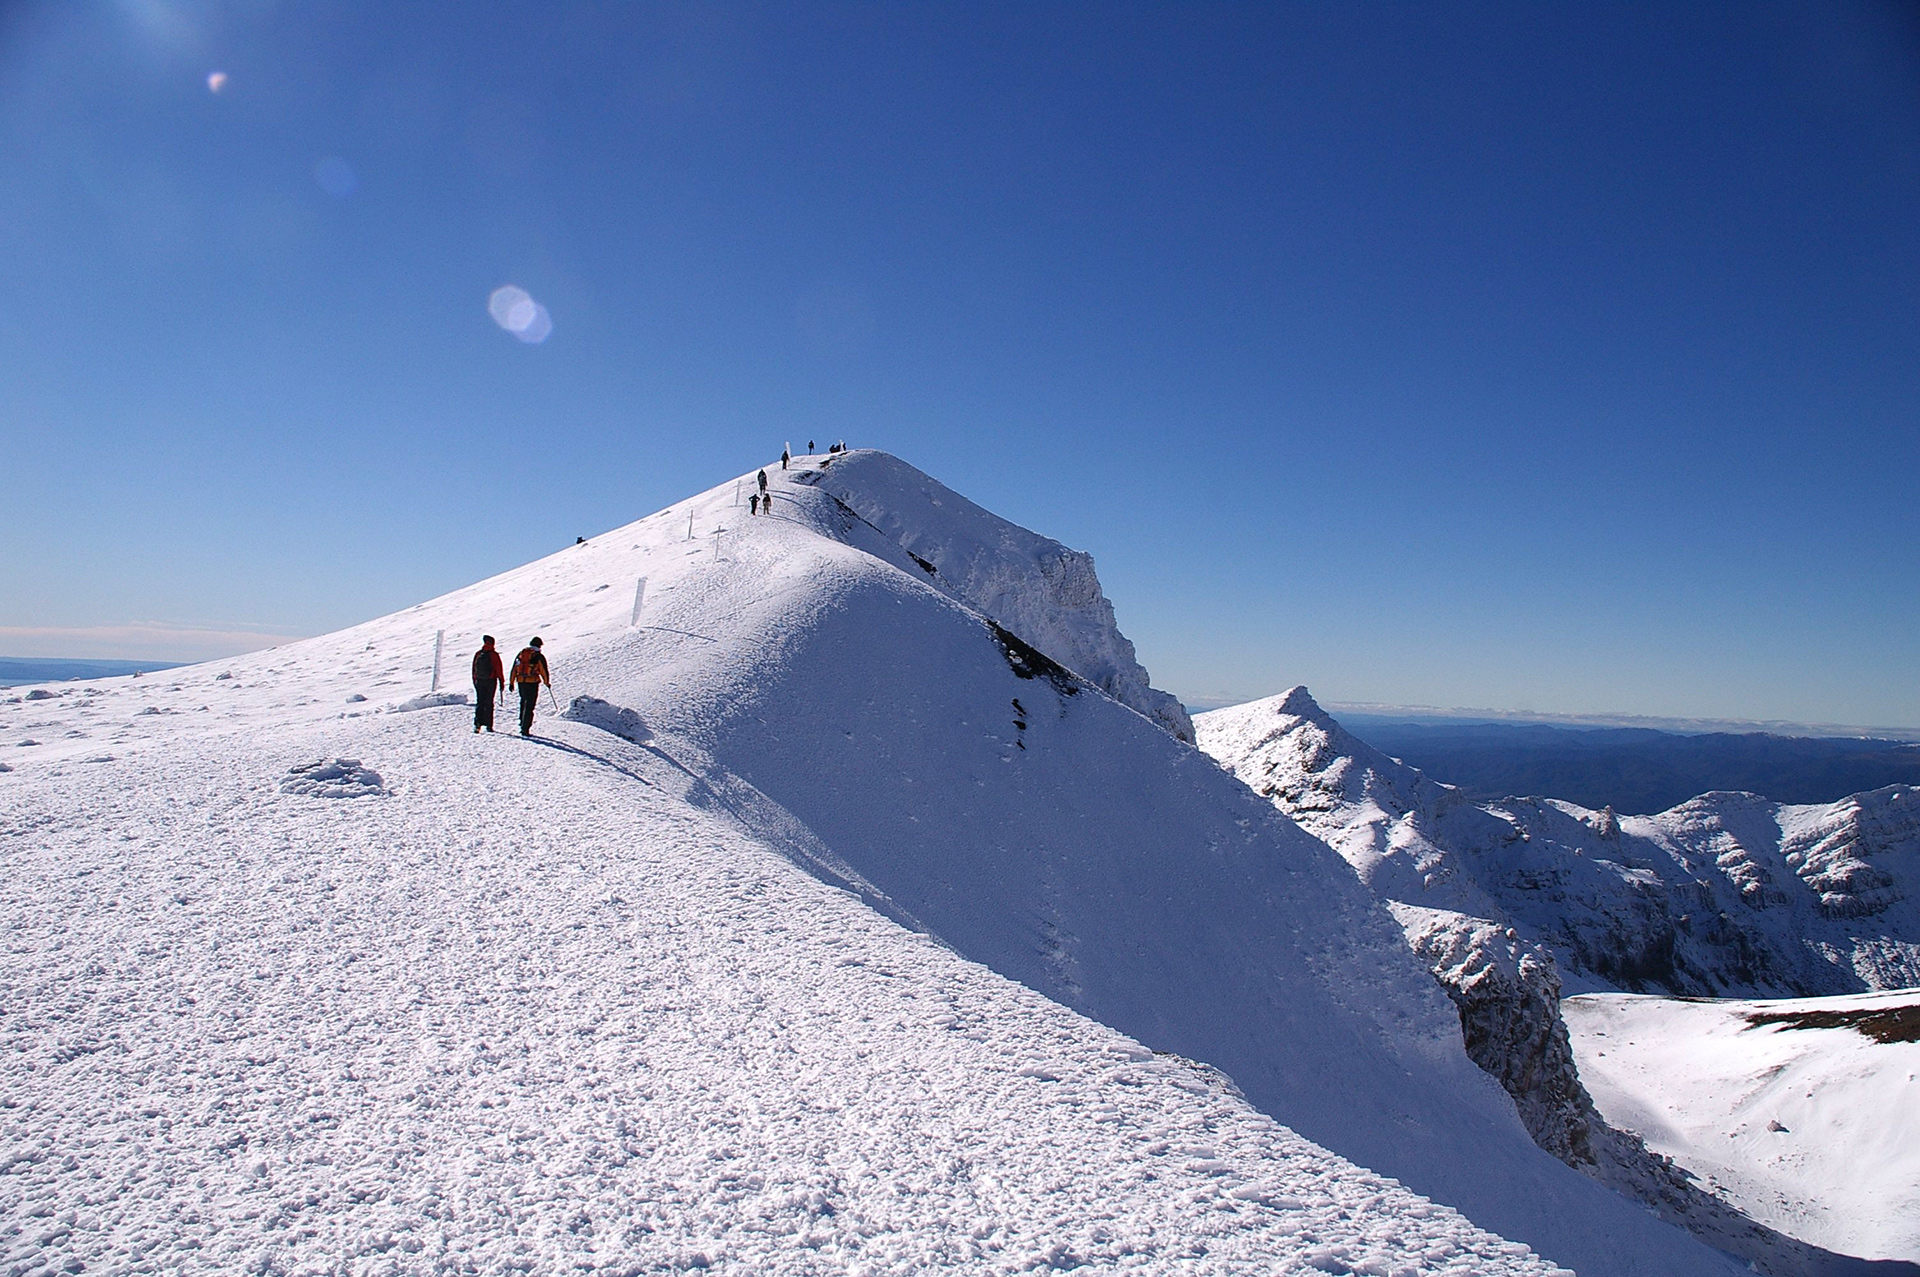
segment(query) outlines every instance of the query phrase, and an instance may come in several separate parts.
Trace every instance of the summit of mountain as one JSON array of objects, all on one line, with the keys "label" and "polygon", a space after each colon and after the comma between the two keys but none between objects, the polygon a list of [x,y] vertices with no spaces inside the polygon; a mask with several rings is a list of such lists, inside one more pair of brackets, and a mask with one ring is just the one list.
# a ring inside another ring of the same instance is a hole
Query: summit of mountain
[{"label": "summit of mountain", "polygon": [[[1094,1264],[1167,1272],[1733,1272],[1732,1262],[1541,1152],[1503,1091],[1465,1055],[1454,1011],[1384,910],[1341,858],[1181,739],[1186,719],[1139,669],[1085,556],[993,517],[895,457],[857,450],[768,469],[770,515],[739,506],[740,479],[471,587],[327,636],[151,678],[33,689],[0,704],[8,793],[5,982],[29,1013],[0,1024],[19,1209],[58,1223],[30,1236],[45,1260],[306,1267],[356,1256],[406,1271],[517,1266],[789,1272],[1015,1271]],[[544,640],[563,716],[542,709],[530,739],[474,733],[455,677],[482,634]]]}]

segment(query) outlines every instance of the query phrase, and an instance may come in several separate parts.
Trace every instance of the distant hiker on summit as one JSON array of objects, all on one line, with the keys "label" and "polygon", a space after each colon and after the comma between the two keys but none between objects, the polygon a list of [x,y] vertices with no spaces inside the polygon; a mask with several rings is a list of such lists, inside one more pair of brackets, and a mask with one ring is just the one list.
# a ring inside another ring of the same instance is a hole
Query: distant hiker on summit
[{"label": "distant hiker on summit", "polygon": [[781,458],[781,465],[783,470],[788,470],[790,461],[790,451],[783,447]]},{"label": "distant hiker on summit", "polygon": [[760,493],[764,498],[768,489],[768,477],[766,471],[763,469],[758,472],[758,485]]},{"label": "distant hiker on summit", "polygon": [[484,635],[482,648],[474,654],[472,672],[476,696],[474,728],[476,734],[484,728],[489,733],[494,732],[494,716],[495,696],[505,682],[505,676],[500,655],[496,649],[494,636]]},{"label": "distant hiker on summit", "polygon": [[536,636],[530,640],[529,645],[518,654],[512,668],[512,680],[518,689],[520,697],[520,734],[524,737],[530,735],[539,689],[544,682],[551,691],[549,668],[541,649],[542,640]]}]

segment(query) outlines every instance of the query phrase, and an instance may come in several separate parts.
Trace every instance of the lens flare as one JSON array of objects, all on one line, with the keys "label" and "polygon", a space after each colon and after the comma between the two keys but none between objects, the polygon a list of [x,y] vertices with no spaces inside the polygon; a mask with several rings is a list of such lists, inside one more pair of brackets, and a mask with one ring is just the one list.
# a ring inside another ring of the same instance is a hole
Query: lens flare
[{"label": "lens flare", "polygon": [[214,71],[208,75],[206,81],[209,91],[216,94],[220,93],[226,85],[229,77],[224,71]]},{"label": "lens flare", "polygon": [[551,334],[553,325],[546,308],[532,298],[525,290],[513,285],[506,285],[494,290],[489,296],[488,310],[495,323],[524,343],[533,344],[541,343]]},{"label": "lens flare", "polygon": [[538,303],[534,303],[533,312],[524,327],[515,331],[515,335],[520,341],[530,344],[538,344],[545,341],[552,331],[553,325],[546,308]]},{"label": "lens flare", "polygon": [[532,304],[532,299],[524,290],[512,285],[506,285],[494,290],[489,297],[488,308],[490,315],[499,326],[513,332],[511,320],[518,307]]}]

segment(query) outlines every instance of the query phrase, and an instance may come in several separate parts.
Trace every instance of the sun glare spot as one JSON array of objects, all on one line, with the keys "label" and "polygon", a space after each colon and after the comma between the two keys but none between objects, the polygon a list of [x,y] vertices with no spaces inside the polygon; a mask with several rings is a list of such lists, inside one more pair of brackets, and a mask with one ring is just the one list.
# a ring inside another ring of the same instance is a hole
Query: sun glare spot
[{"label": "sun glare spot", "polygon": [[207,76],[206,84],[210,92],[217,94],[223,90],[229,78],[227,73],[223,71],[214,71]]},{"label": "sun glare spot", "polygon": [[546,308],[531,297],[525,290],[513,285],[505,285],[491,292],[488,303],[489,313],[497,325],[524,343],[537,344],[544,341],[551,333],[553,325]]}]

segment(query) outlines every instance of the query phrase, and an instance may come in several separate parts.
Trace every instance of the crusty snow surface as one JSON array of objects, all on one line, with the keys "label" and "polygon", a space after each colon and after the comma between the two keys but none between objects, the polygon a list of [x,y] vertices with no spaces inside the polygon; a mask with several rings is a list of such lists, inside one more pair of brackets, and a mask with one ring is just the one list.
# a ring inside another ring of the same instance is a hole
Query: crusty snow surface
[{"label": "crusty snow surface", "polygon": [[[1909,1038],[1920,1025],[1920,990],[1836,997],[1750,1001],[1682,1000],[1632,994],[1588,994],[1563,1003],[1583,1080],[1608,1122],[1639,1135],[1757,1220],[1835,1251],[1872,1258],[1920,1260],[1920,1042]],[[1860,1012],[1888,1018],[1904,1010],[1909,1040],[1883,1041],[1845,1022]]]},{"label": "crusty snow surface", "polygon": [[[1019,1271],[1080,1260],[1167,1271],[1299,1271],[1330,1257],[1386,1271],[1541,1271],[1542,1265],[1441,1209],[1304,1141],[1186,1068],[890,923],[765,849],[665,758],[582,725],[546,724],[543,744],[467,735],[459,708],[300,728],[279,736],[123,730],[145,687],[90,699],[89,728],[119,727],[113,762],[43,762],[8,777],[4,1055],[5,1249],[10,1271],[57,1270],[68,1260],[127,1270],[383,1271]],[[346,744],[380,765],[384,792],[346,800],[281,792],[291,765]]]},{"label": "crusty snow surface", "polygon": [[[0,706],[0,906],[9,938],[0,962],[0,1227],[10,1270],[805,1272],[1029,1271],[1078,1265],[1171,1272],[1539,1273],[1556,1262],[1600,1274],[1732,1272],[1721,1258],[1534,1149],[1504,1095],[1464,1057],[1451,1008],[1341,861],[1180,741],[1078,570],[1050,641],[1112,658],[1103,691],[1011,632],[1063,576],[1036,557],[1030,582],[996,556],[989,600],[938,578],[943,544],[1009,544],[912,468],[880,453],[775,477],[776,516],[750,519],[727,484],[631,526],[394,616],[261,654],[162,675],[32,689]],[[425,693],[434,631],[445,629],[454,694],[479,633],[545,637],[566,719],[544,705],[535,740],[471,734],[468,708]]]}]

